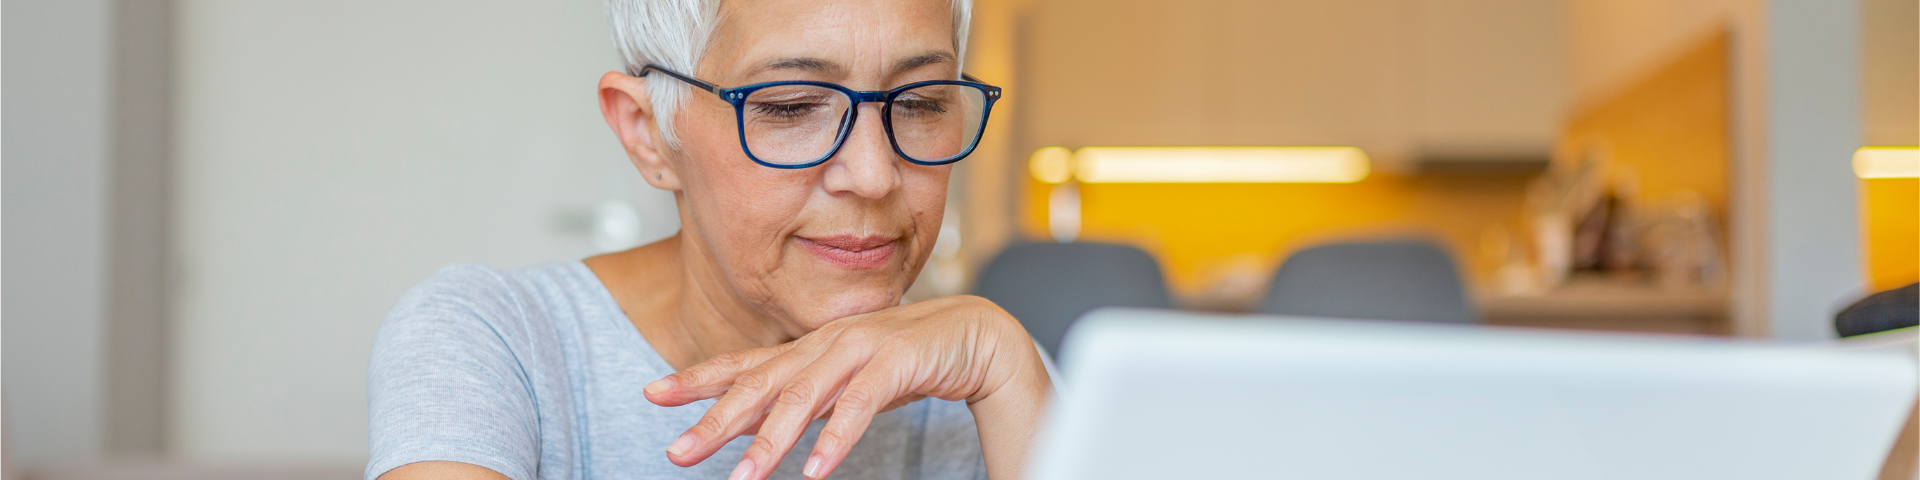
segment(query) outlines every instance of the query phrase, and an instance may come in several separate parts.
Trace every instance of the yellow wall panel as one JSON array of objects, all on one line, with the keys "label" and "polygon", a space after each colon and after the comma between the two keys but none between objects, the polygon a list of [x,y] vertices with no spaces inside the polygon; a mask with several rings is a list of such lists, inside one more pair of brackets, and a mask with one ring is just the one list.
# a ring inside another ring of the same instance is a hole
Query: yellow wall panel
[{"label": "yellow wall panel", "polygon": [[1881,291],[1920,281],[1920,179],[1911,178],[1863,179],[1861,186],[1862,209],[1867,270],[1872,290]]},{"label": "yellow wall panel", "polygon": [[[1161,261],[1176,295],[1197,296],[1230,272],[1244,271],[1245,263],[1255,264],[1257,271],[1270,272],[1289,252],[1321,242],[1340,239],[1416,236],[1438,239],[1451,249],[1469,275],[1483,277],[1497,268],[1498,259],[1481,259],[1478,253],[1481,236],[1491,226],[1516,229],[1528,175],[1406,176],[1376,173],[1362,182],[1346,184],[1080,184],[1082,203],[1081,240],[1134,244],[1150,251]],[[1034,202],[1023,221],[1032,237],[1046,238],[1046,203]],[[1029,180],[1031,198],[1046,199],[1049,185]]]},{"label": "yellow wall panel", "polygon": [[[1414,175],[1377,167],[1368,179],[1352,184],[1081,184],[1081,240],[1134,244],[1160,259],[1176,294],[1189,299],[1208,295],[1209,289],[1247,271],[1269,272],[1291,251],[1325,241],[1415,235],[1438,239],[1451,249],[1472,281],[1484,285],[1502,262],[1482,251],[1482,238],[1490,231],[1505,230],[1524,243],[1527,175]],[[1024,154],[1043,146],[1360,145],[1377,159],[1396,160],[1394,142],[1379,143],[1326,141],[1327,125],[1367,125],[1389,135],[1408,100],[1357,87],[1337,89],[1269,71],[1254,75],[1219,70],[1238,61],[1192,45],[1165,45],[1141,40],[1149,37],[1198,38],[1157,31],[1173,27],[1148,21],[1156,16],[1102,10],[1138,22],[1145,33],[1130,31],[1111,44],[1088,44],[1087,35],[1068,35],[1050,28],[1035,29],[1039,52],[1070,51],[1076,55],[1043,55],[1021,66],[1032,97],[1021,126]],[[1728,40],[1718,33],[1674,48],[1664,64],[1609,96],[1575,108],[1562,130],[1563,156],[1569,157],[1600,144],[1617,177],[1634,186],[1641,199],[1660,199],[1695,191],[1725,219],[1731,154]],[[1048,190],[1052,186],[1027,178],[1018,225],[1027,239],[1048,239]],[[1286,123],[1278,112],[1313,108],[1335,96],[1341,105],[1334,112],[1384,112],[1379,121],[1345,122],[1338,116],[1319,122]],[[1252,96],[1237,102],[1215,98],[1232,85],[1252,79],[1285,83],[1274,88],[1304,100],[1282,101]],[[1368,77],[1358,72],[1318,72],[1309,78],[1341,83]],[[1351,59],[1356,69],[1389,60],[1383,51]],[[1266,115],[1234,116],[1231,112],[1261,105]],[[1098,70],[1103,82],[1066,82]],[[1315,48],[1277,49],[1275,54],[1309,55]],[[1112,25],[1114,18],[1078,18],[1088,24]],[[1266,45],[1313,45],[1309,42],[1255,42]],[[1169,59],[1152,63],[1128,62],[1141,57]],[[1171,25],[1197,24],[1184,17]],[[1151,55],[1171,49],[1182,55]],[[1127,67],[1140,71],[1107,71]]]},{"label": "yellow wall panel", "polygon": [[1598,149],[1610,161],[1617,177],[1636,185],[1640,199],[1665,199],[1689,191],[1697,193],[1723,217],[1727,211],[1731,143],[1730,139],[1727,36],[1716,34],[1677,55],[1663,68],[1605,101],[1580,109],[1568,126],[1563,155],[1578,155],[1584,149]]}]

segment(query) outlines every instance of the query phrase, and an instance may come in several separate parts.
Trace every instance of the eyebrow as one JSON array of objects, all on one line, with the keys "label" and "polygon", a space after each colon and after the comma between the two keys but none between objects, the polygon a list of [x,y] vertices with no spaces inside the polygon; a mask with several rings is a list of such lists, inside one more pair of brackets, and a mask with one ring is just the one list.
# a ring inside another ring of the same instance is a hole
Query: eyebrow
[{"label": "eyebrow", "polygon": [[807,71],[813,73],[832,73],[843,69],[839,64],[825,59],[806,57],[795,57],[774,59],[764,63],[757,70],[781,70],[786,69]]},{"label": "eyebrow", "polygon": [[[831,74],[845,71],[843,66],[830,60],[812,57],[789,57],[770,60],[761,64],[755,71],[786,70],[797,70],[819,74]],[[953,54],[943,51],[937,51],[909,57],[897,62],[890,70],[889,75],[897,74],[929,65],[954,62],[955,58]]]},{"label": "eyebrow", "polygon": [[943,51],[937,51],[914,56],[896,63],[889,74],[896,74],[912,70],[924,66],[943,63],[951,63],[955,60],[953,54]]}]

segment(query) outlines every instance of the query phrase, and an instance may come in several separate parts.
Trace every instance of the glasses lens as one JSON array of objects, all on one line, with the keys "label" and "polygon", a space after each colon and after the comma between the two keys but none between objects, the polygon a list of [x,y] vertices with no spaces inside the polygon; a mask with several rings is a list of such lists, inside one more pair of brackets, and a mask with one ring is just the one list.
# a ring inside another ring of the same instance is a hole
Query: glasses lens
[{"label": "glasses lens", "polygon": [[922,162],[939,162],[953,159],[965,152],[973,145],[980,133],[986,105],[984,92],[980,89],[968,86],[935,84],[918,87],[902,92],[893,99],[889,113],[896,145],[910,159]]},{"label": "glasses lens", "polygon": [[839,91],[811,85],[783,85],[756,90],[748,96],[741,111],[743,128],[748,151],[761,161],[778,165],[798,165],[818,160],[830,152],[848,109],[850,99]]}]

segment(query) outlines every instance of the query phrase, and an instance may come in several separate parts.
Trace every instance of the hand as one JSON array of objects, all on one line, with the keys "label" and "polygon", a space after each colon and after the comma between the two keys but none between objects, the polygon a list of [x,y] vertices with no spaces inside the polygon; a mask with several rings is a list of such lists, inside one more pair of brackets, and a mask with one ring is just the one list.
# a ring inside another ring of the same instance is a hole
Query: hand
[{"label": "hand", "polygon": [[974,296],[937,298],[837,320],[791,342],[776,346],[728,352],[645,386],[647,400],[663,406],[677,406],[717,396],[721,399],[691,428],[667,448],[668,459],[681,467],[700,463],[738,435],[756,435],[730,480],[767,478],[813,420],[831,415],[802,471],[807,478],[824,479],[843,460],[864,433],[874,415],[928,396],[955,401],[966,399],[976,419],[991,477],[1012,478],[1020,473],[1037,424],[1039,409],[1052,386],[1031,339],[1018,322],[991,302]]}]

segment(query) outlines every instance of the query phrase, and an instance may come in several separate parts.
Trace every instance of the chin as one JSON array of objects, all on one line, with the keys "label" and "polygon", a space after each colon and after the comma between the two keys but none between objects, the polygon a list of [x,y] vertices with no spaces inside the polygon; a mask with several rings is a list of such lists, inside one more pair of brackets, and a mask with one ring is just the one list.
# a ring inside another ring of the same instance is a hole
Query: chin
[{"label": "chin", "polygon": [[810,317],[803,321],[808,329],[816,329],[826,324],[844,317],[873,312],[896,306],[900,303],[900,294],[904,289],[860,287],[836,291],[826,296],[826,300],[820,304]]}]

